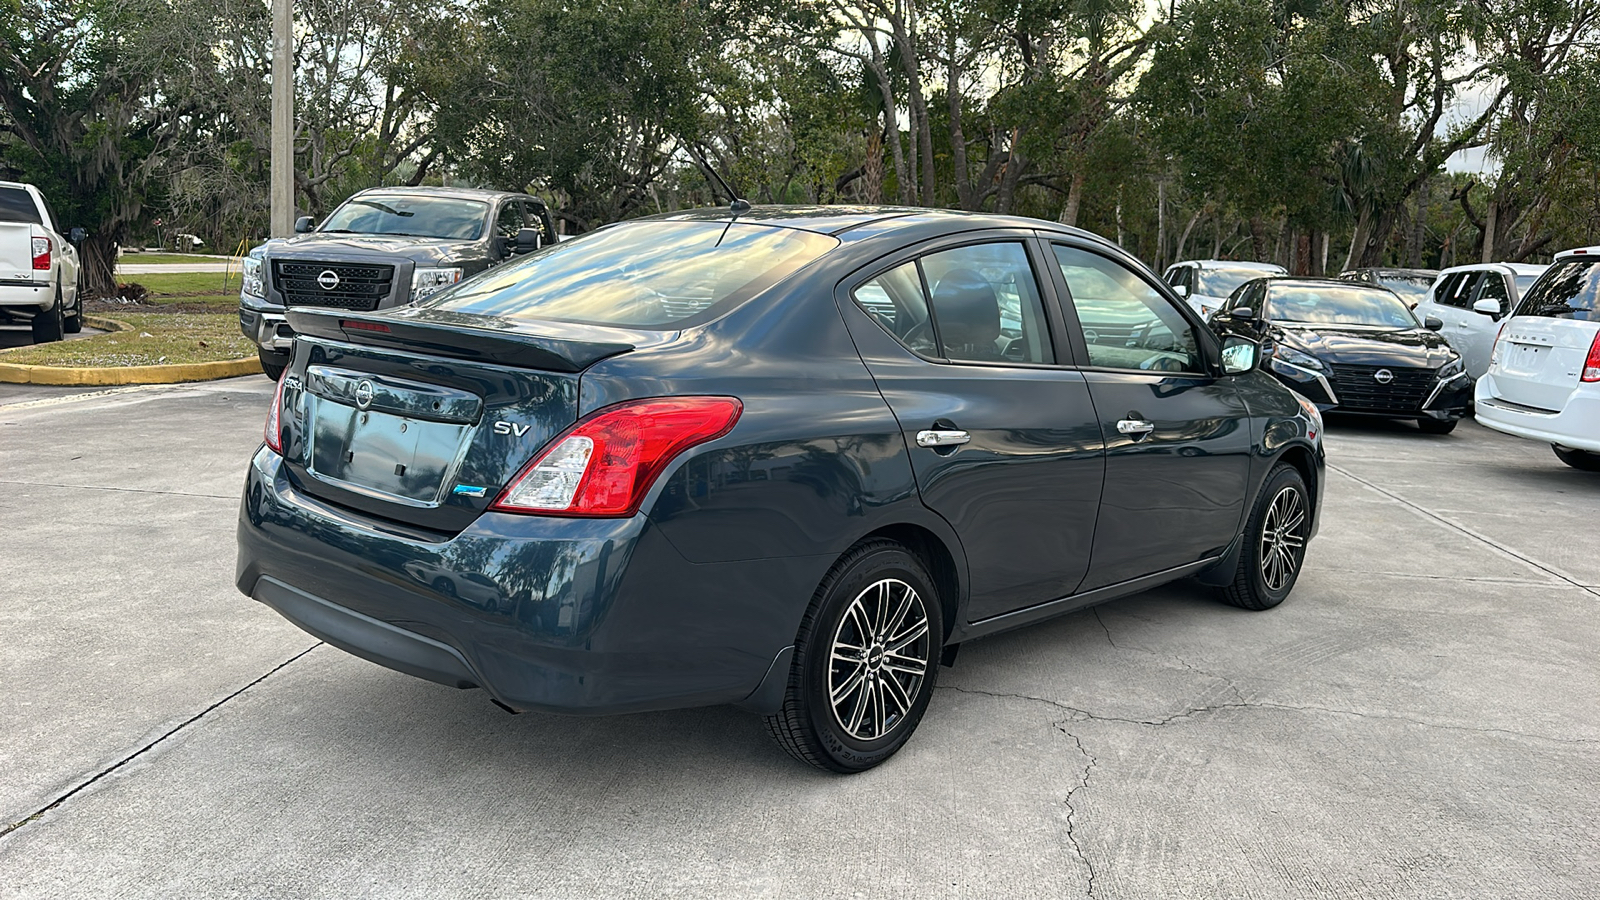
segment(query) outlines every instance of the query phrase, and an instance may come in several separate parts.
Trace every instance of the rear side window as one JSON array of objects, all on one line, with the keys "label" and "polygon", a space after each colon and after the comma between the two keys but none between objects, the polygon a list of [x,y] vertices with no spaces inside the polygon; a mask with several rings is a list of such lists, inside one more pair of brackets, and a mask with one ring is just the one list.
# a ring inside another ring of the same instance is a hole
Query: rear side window
[{"label": "rear side window", "polygon": [[547,320],[669,330],[709,320],[779,281],[838,245],[833,237],[792,229],[737,223],[691,221],[687,222],[644,222],[621,225],[550,245],[515,262],[489,270],[418,304],[458,313],[539,321]]},{"label": "rear side window", "polygon": [[32,197],[24,190],[17,188],[0,188],[0,221],[23,222],[43,224]]},{"label": "rear side window", "polygon": [[909,349],[923,356],[939,356],[933,333],[933,326],[916,262],[908,262],[883,274],[855,289],[852,299],[886,330]]},{"label": "rear side window", "polygon": [[1515,316],[1528,316],[1568,318],[1582,321],[1600,321],[1600,263],[1588,260],[1564,260],[1554,264],[1517,306]]}]

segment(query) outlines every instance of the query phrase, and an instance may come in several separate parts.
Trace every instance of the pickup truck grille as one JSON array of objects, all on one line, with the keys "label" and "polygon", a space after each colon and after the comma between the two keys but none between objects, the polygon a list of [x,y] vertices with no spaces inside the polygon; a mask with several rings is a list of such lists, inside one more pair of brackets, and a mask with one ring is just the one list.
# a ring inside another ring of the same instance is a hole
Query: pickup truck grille
[{"label": "pickup truck grille", "polygon": [[[1390,411],[1417,411],[1436,384],[1436,370],[1431,368],[1343,365],[1332,365],[1335,387],[1340,407],[1353,410]],[[1392,375],[1392,380],[1381,384],[1375,377],[1380,370],[1388,370]]]},{"label": "pickup truck grille", "polygon": [[306,306],[329,307],[357,311],[373,311],[390,294],[395,266],[290,260],[272,260],[274,284],[288,306]]}]

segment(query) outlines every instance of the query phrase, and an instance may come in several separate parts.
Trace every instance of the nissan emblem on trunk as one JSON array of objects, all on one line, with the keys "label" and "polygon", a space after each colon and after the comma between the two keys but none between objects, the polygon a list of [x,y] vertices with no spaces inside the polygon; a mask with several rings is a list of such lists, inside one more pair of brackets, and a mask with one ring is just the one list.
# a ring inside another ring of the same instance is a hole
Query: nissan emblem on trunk
[{"label": "nissan emblem on trunk", "polygon": [[358,409],[365,410],[370,406],[374,396],[374,390],[371,382],[367,380],[362,380],[355,388],[355,398]]},{"label": "nissan emblem on trunk", "polygon": [[340,283],[340,278],[333,270],[324,270],[317,276],[317,284],[325,290],[330,291],[334,290]]},{"label": "nissan emblem on trunk", "polygon": [[1388,384],[1393,380],[1394,376],[1392,372],[1388,369],[1380,369],[1374,373],[1374,380],[1380,384]]}]

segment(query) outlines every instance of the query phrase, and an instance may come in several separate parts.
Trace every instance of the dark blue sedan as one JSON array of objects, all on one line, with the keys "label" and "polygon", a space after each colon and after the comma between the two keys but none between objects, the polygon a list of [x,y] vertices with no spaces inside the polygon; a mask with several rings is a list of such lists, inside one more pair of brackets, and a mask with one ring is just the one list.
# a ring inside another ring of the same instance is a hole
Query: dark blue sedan
[{"label": "dark blue sedan", "polygon": [[330,644],[400,671],[458,687],[481,687],[506,708],[591,714],[731,703],[764,715],[771,734],[796,758],[838,772],[869,769],[903,746],[928,706],[938,670],[963,642],[1192,576],[1242,608],[1272,608],[1291,592],[1319,518],[1324,463],[1317,409],[1256,368],[1257,344],[1245,337],[1218,338],[1142,264],[1102,238],[1044,221],[910,209],[759,207],[671,214],[607,227],[467,280],[415,306],[368,314],[302,306],[288,313],[298,339],[249,470],[239,528],[238,588]]}]

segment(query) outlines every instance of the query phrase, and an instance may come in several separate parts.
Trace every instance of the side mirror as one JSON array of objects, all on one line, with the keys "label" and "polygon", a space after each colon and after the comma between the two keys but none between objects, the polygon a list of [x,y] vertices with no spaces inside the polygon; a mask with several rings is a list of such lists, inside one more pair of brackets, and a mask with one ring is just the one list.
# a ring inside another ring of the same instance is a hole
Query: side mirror
[{"label": "side mirror", "polygon": [[1247,373],[1255,369],[1259,361],[1259,345],[1254,341],[1238,335],[1231,335],[1223,339],[1221,361],[1223,372],[1228,375],[1235,375]]},{"label": "side mirror", "polygon": [[1185,285],[1180,284],[1176,285],[1171,285],[1172,289],[1178,297],[1187,299],[1190,293],[1189,288]]},{"label": "side mirror", "polygon": [[540,230],[530,227],[520,228],[515,238],[514,251],[519,254],[531,252],[540,248],[541,244]]},{"label": "side mirror", "polygon": [[314,230],[314,219],[310,216],[301,216],[295,221],[294,228],[294,232],[300,234],[309,233]]},{"label": "side mirror", "polygon": [[1441,319],[1436,316],[1429,315],[1424,318],[1423,324],[1425,328],[1431,331],[1437,332],[1441,330],[1444,324]]},{"label": "side mirror", "polygon": [[68,237],[68,242],[76,245],[82,243],[87,237],[87,231],[83,228],[79,227],[75,227],[70,229]]},{"label": "side mirror", "polygon": [[1494,321],[1499,321],[1503,314],[1500,301],[1490,298],[1484,298],[1476,301],[1473,305],[1473,311],[1482,315],[1488,316]]}]

